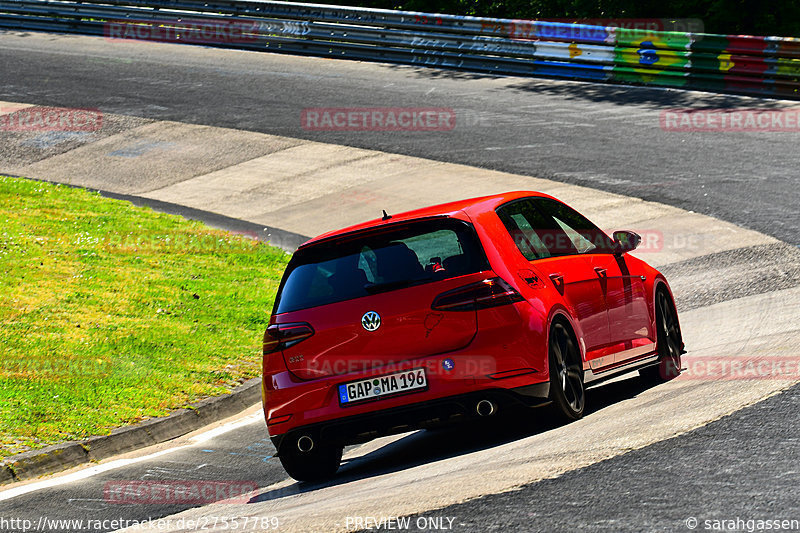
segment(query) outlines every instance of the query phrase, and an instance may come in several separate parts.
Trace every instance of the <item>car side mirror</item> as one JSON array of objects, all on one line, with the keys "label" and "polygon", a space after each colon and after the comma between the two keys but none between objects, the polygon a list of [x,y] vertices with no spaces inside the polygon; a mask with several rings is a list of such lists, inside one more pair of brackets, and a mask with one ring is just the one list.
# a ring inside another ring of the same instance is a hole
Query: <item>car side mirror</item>
[{"label": "car side mirror", "polygon": [[641,241],[641,236],[634,232],[625,230],[620,231],[613,232],[614,246],[614,253],[617,255],[632,251],[638,247]]}]

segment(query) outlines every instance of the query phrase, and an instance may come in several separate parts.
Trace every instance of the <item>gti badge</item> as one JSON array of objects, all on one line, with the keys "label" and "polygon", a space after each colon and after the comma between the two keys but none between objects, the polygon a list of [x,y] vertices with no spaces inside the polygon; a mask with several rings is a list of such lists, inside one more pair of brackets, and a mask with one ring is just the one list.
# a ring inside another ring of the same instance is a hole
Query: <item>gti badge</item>
[{"label": "gti badge", "polygon": [[364,329],[371,332],[376,330],[380,327],[381,323],[381,317],[377,312],[373,311],[368,311],[363,315],[361,319],[361,323]]}]

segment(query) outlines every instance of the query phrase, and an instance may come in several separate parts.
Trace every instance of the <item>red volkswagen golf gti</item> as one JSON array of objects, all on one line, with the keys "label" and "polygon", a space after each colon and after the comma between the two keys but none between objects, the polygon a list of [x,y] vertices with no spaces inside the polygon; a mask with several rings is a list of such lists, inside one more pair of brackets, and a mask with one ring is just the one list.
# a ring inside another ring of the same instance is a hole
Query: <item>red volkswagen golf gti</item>
[{"label": "red volkswagen golf gti", "polygon": [[278,290],[270,323],[264,337],[263,402],[269,432],[285,470],[296,480],[313,480],[333,476],[340,463],[343,447],[378,437],[492,414],[512,403],[534,406],[549,404],[568,421],[580,418],[585,410],[585,386],[634,369],[650,380],[667,380],[680,372],[683,343],[672,294],[664,275],[628,253],[640,243],[634,232],[617,231],[612,239],[574,209],[547,195],[531,192],[515,192],[450,203],[390,216],[319,236],[303,244],[292,257]]}]

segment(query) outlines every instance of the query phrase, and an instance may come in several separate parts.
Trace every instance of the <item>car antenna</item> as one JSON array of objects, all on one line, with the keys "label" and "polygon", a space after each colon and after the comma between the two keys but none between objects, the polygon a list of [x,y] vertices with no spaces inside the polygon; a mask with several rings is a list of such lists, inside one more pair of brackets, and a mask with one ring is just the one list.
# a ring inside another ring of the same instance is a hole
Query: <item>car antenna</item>
[{"label": "car antenna", "polygon": [[385,221],[390,219],[393,217],[387,213],[385,209],[381,211],[383,212],[382,220]]}]

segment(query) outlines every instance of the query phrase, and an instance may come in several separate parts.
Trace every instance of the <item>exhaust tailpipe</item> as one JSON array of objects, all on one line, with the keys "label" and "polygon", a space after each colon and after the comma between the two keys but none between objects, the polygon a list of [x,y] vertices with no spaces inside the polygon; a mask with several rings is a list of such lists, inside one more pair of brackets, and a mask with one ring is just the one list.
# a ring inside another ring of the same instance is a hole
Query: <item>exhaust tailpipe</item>
[{"label": "exhaust tailpipe", "polygon": [[497,411],[497,407],[494,403],[489,400],[484,399],[478,402],[476,406],[476,411],[478,415],[484,417],[493,415]]},{"label": "exhaust tailpipe", "polygon": [[300,452],[306,453],[311,451],[314,446],[314,442],[312,438],[308,436],[304,435],[299,437],[297,441],[297,447]]}]

